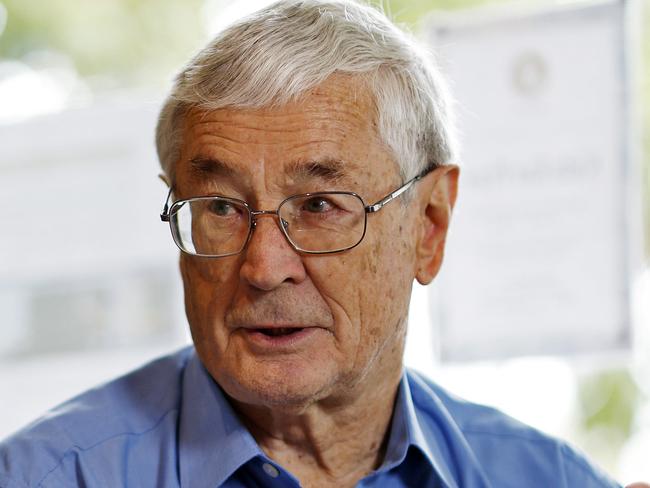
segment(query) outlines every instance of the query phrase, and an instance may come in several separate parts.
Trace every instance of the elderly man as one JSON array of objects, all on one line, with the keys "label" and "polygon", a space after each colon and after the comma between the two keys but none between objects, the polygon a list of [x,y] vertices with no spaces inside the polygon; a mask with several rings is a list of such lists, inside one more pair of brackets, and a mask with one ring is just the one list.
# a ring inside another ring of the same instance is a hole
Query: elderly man
[{"label": "elderly man", "polygon": [[169,193],[161,218],[168,222],[180,254],[186,309],[194,345],[63,404],[0,446],[0,487],[174,487],[309,486],[448,487],[618,487],[571,448],[493,410],[458,400],[415,372],[404,371],[402,362],[412,281],[430,283],[439,270],[457,187],[448,103],[440,77],[411,39],[375,10],[348,0],[286,0],[260,11],[225,30],[182,70],[160,116],[156,142]]}]

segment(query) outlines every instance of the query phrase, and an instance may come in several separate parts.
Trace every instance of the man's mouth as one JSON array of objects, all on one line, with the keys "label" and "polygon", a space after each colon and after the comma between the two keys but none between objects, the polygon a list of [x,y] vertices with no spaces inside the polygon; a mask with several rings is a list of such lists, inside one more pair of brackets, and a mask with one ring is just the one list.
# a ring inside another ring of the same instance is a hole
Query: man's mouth
[{"label": "man's mouth", "polygon": [[322,337],[324,329],[316,326],[301,326],[297,324],[289,326],[274,326],[266,325],[257,327],[253,326],[248,326],[241,329],[244,338],[255,353],[263,354],[279,352],[295,352],[296,348],[305,347]]},{"label": "man's mouth", "polygon": [[275,328],[266,328],[252,329],[267,336],[271,337],[286,336],[297,333],[305,329],[303,328],[298,328],[279,327]]}]

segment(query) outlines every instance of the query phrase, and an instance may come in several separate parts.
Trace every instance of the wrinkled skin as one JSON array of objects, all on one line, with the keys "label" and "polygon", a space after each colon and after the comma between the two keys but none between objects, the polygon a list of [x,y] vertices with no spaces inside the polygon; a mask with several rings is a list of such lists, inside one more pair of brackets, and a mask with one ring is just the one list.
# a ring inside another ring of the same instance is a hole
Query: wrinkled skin
[{"label": "wrinkled skin", "polygon": [[[181,255],[180,265],[185,289],[186,310],[195,346],[203,364],[232,400],[263,449],[308,484],[351,485],[379,463],[401,372],[409,300],[413,278],[427,284],[436,275],[441,261],[447,227],[456,192],[458,169],[445,165],[416,184],[411,199],[400,198],[369,217],[365,239],[354,249],[330,255],[309,255],[296,252],[283,236],[275,216],[261,216],[246,248],[240,255],[213,259]],[[350,78],[334,77],[296,101],[275,109],[194,111],[186,119],[183,148],[175,170],[175,198],[219,194],[245,200],[255,209],[274,210],[288,195],[314,191],[337,190],[354,191],[371,204],[403,184],[391,154],[378,138],[374,105],[361,83]],[[257,325],[297,326],[309,328],[309,337],[279,351],[262,348],[250,340],[245,328]],[[306,162],[318,163],[319,170],[308,172],[295,170]]]}]

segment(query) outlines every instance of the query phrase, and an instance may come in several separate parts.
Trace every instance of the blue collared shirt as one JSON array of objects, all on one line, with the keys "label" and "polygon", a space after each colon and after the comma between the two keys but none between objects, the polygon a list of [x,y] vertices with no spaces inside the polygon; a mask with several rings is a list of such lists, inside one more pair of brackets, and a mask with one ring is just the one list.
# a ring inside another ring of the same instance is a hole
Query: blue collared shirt
[{"label": "blue collared shirt", "polygon": [[[192,347],[160,359],[114,381],[86,392],[54,409],[0,444],[0,487],[173,487],[207,488],[226,487],[295,487],[300,485],[292,474],[267,457],[241,422],[222,391],[202,365]],[[358,487],[463,487],[591,488],[619,486],[567,445],[518,422],[493,409],[461,401],[416,373],[407,370],[400,384],[391,426],[385,459],[381,467],[358,483]]]}]

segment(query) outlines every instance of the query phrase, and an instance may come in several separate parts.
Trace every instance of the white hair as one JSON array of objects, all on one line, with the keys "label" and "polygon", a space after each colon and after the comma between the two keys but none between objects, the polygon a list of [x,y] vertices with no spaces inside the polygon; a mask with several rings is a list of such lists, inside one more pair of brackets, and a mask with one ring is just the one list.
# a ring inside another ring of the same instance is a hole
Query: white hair
[{"label": "white hair", "polygon": [[242,19],[224,30],[194,57],[178,75],[159,116],[156,132],[156,145],[161,166],[172,182],[174,175],[174,166],[180,156],[184,117],[189,109],[213,110],[224,108],[254,109],[279,106],[293,100],[335,74],[352,75],[361,79],[374,98],[379,137],[392,153],[405,180],[434,167],[450,162],[455,157],[449,96],[441,76],[425,51],[407,34],[398,28],[380,12],[371,7],[352,0],[282,0]]}]

